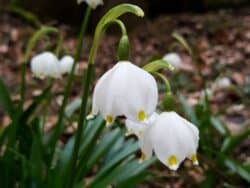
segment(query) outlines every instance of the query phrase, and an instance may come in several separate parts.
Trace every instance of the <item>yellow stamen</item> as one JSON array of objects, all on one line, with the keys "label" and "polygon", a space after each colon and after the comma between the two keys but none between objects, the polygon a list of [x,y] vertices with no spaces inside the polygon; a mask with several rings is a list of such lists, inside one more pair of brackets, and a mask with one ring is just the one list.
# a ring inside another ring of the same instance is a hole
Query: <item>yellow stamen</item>
[{"label": "yellow stamen", "polygon": [[146,118],[146,115],[144,111],[142,110],[140,110],[137,115],[138,119],[140,122],[144,122]]},{"label": "yellow stamen", "polygon": [[139,160],[139,163],[141,163],[146,160],[146,156],[142,151],[141,156]]},{"label": "yellow stamen", "polygon": [[193,164],[198,165],[198,161],[196,153],[195,155],[194,153],[191,157],[191,159],[193,163]]},{"label": "yellow stamen", "polygon": [[139,130],[138,133],[139,136],[142,136],[143,132],[142,130]]},{"label": "yellow stamen", "polygon": [[111,125],[113,122],[113,117],[111,115],[107,115],[105,119],[106,120],[106,124],[109,125]]},{"label": "yellow stamen", "polygon": [[177,159],[175,155],[173,155],[169,157],[167,162],[168,162],[169,167],[170,166],[174,166],[177,165]]}]

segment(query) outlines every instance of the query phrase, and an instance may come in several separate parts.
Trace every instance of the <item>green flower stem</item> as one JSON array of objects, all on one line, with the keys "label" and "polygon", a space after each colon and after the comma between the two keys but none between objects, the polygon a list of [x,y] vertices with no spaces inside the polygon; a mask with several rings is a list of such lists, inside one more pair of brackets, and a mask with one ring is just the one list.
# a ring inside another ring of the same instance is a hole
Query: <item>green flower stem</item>
[{"label": "green flower stem", "polygon": [[[109,23],[112,24],[116,24],[120,27],[122,34],[123,35],[127,35],[127,31],[125,26],[123,22],[121,20],[117,19],[112,22]],[[109,27],[109,24],[106,26]]]},{"label": "green flower stem", "polygon": [[170,84],[166,77],[162,74],[157,72],[153,72],[153,74],[160,78],[164,83],[166,87],[166,92],[167,94],[171,94],[172,95],[171,85]]},{"label": "green flower stem", "polygon": [[73,187],[75,178],[74,172],[77,161],[79,151],[80,147],[80,143],[83,131],[84,125],[86,121],[87,110],[86,105],[87,107],[87,101],[88,99],[91,82],[91,80],[93,73],[94,64],[89,63],[88,66],[85,79],[84,78],[83,85],[84,90],[82,97],[82,101],[80,111],[80,116],[78,120],[78,129],[76,133],[75,141],[73,150],[72,157],[69,164],[69,168],[67,170],[68,173],[67,174],[69,177],[68,182],[66,182],[66,188],[69,187]]},{"label": "green flower stem", "polygon": [[70,92],[72,86],[76,65],[80,58],[80,55],[82,51],[83,41],[84,35],[85,35],[91,12],[91,8],[89,7],[87,7],[87,9],[85,13],[84,19],[81,26],[81,30],[79,36],[79,37],[76,54],[75,53],[74,63],[71,71],[68,77],[67,84],[64,91],[64,96],[62,104],[59,111],[59,116],[58,121],[56,125],[55,130],[51,138],[49,146],[50,146],[49,151],[49,155],[50,155],[49,159],[49,163],[53,162],[52,161],[55,150],[56,143],[63,129],[63,125],[64,117],[65,110]]},{"label": "green flower stem", "polygon": [[166,88],[166,92],[163,103],[164,110],[171,111],[173,110],[174,102],[173,96],[170,83],[169,82],[167,78],[162,74],[157,72],[153,72],[153,74],[161,79],[164,83]]},{"label": "green flower stem", "polygon": [[62,34],[59,34],[59,37],[55,51],[55,55],[58,57],[59,57],[62,47],[63,42],[63,38]]},{"label": "green flower stem", "polygon": [[143,16],[144,14],[142,10],[138,7],[130,4],[122,4],[113,8],[105,14],[99,22],[96,28],[93,43],[91,48],[89,57],[88,62],[88,66],[86,76],[83,82],[83,91],[81,107],[80,114],[78,122],[78,129],[76,133],[75,141],[73,151],[69,165],[66,172],[69,177],[66,182],[65,185],[66,188],[73,187],[75,179],[76,178],[74,172],[76,168],[77,161],[79,152],[81,139],[85,122],[86,122],[86,113],[88,96],[91,82],[91,78],[93,73],[93,68],[97,51],[102,34],[104,33],[107,28],[108,25],[116,20],[120,16],[124,14],[129,12],[134,14],[138,16]]}]

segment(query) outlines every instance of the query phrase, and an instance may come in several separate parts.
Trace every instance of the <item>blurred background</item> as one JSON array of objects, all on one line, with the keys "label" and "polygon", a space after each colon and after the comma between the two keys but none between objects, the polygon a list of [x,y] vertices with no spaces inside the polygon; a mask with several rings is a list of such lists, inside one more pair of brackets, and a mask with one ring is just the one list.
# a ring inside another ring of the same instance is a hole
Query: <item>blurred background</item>
[{"label": "blurred background", "polygon": [[[79,63],[81,72],[85,71],[89,50],[91,45],[94,29],[100,17],[108,10],[115,5],[126,2],[136,4],[145,9],[146,17],[142,19],[127,15],[122,18],[127,26],[131,45],[130,60],[141,66],[154,59],[163,57],[167,53],[174,52],[180,54],[181,62],[173,73],[167,71],[163,72],[169,77],[175,97],[175,106],[178,112],[190,120],[200,125],[201,137],[200,155],[201,167],[193,169],[188,162],[177,173],[168,171],[162,164],[156,164],[149,170],[153,178],[145,180],[139,187],[232,187],[236,188],[249,187],[250,157],[250,140],[249,136],[250,124],[250,0],[176,0],[172,1],[154,0],[104,0],[104,6],[100,6],[92,12],[91,19],[88,30],[88,34],[84,42],[84,49]],[[32,33],[43,24],[58,27],[63,37],[63,45],[62,54],[74,54],[80,25],[86,6],[85,2],[78,6],[75,0],[0,0],[0,74],[9,87],[14,100],[18,100],[20,64],[28,40]],[[96,79],[117,61],[116,50],[120,35],[118,29],[114,27],[108,30],[102,42],[97,55]],[[46,131],[51,130],[51,125],[56,122],[56,117],[62,95],[63,80],[58,80],[53,87],[53,94],[55,98],[52,102],[52,107]],[[44,83],[33,79],[30,73],[26,75],[29,84],[27,98],[31,99],[44,87]],[[49,50],[53,50],[56,45],[57,36],[52,36],[36,46],[33,54],[43,51],[50,44]],[[192,56],[188,51],[173,35],[174,33],[182,37],[193,52]],[[1,110],[0,113],[0,127],[6,126],[10,121]],[[74,87],[71,93],[71,100],[77,99],[80,95],[80,87]],[[81,84],[80,77],[74,81],[76,86]],[[73,135],[71,130],[64,135]],[[161,90],[164,91],[164,85],[159,85]],[[164,111],[164,103],[159,107]],[[164,92],[160,97],[164,99]],[[38,83],[41,88],[37,88]]]},{"label": "blurred background", "polygon": [[[250,4],[249,0],[192,0],[178,0],[166,2],[159,0],[105,0],[105,6],[98,8],[94,16],[100,16],[110,8],[118,4],[123,3],[132,3],[136,4],[140,6],[145,10],[146,14],[149,18],[153,18],[158,16],[162,14],[169,14],[184,12],[202,13],[206,12],[210,10],[216,10],[224,8],[229,9],[235,9],[239,8],[244,7]],[[81,21],[83,6],[86,6],[83,4],[80,6],[76,4],[75,0],[56,0],[52,1],[48,0],[35,0],[37,1],[29,0],[0,0],[0,6],[5,6],[10,4],[18,6],[28,10],[36,14],[40,19],[45,20],[52,19],[56,19],[63,23],[75,24]]]}]

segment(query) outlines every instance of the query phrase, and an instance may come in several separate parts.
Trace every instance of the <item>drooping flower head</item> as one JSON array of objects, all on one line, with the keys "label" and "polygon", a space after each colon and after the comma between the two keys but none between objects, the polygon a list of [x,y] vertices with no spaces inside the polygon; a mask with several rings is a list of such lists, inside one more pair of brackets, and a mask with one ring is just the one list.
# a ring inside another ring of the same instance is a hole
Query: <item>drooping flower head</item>
[{"label": "drooping flower head", "polygon": [[58,60],[56,56],[53,53],[49,52],[44,52],[34,56],[31,60],[31,70],[35,77],[37,77],[41,79],[43,79],[46,77],[58,78],[61,76],[59,66]]},{"label": "drooping flower head", "polygon": [[[62,58],[59,62],[60,70],[61,74],[63,74],[70,73],[74,63],[74,61],[73,57],[72,57],[68,55],[67,55],[63,57]],[[78,68],[76,64],[76,73]]]},{"label": "drooping flower head", "polygon": [[117,63],[114,67],[105,73],[99,80],[96,85],[94,90],[93,101],[92,114],[97,114],[99,111],[106,121],[108,125],[112,123],[116,117],[116,116],[123,115],[129,119],[135,121],[139,122],[143,122],[147,121],[148,117],[154,112],[157,104],[158,98],[158,91],[156,82],[154,78],[149,73],[127,61],[122,61]]},{"label": "drooping flower head", "polygon": [[153,150],[155,153],[159,160],[171,169],[176,170],[179,166],[182,161],[186,158],[188,158],[192,160],[194,164],[198,164],[196,153],[198,147],[199,135],[198,129],[191,123],[174,112],[164,112],[158,117],[155,123],[151,128],[150,133],[149,132]]},{"label": "drooping flower head", "polygon": [[92,9],[94,9],[99,5],[103,5],[103,0],[77,0],[78,5],[79,4],[85,1]]},{"label": "drooping flower head", "polygon": [[[177,170],[182,161],[186,158],[189,158],[196,165],[198,165],[198,162],[196,153],[198,148],[199,136],[199,132],[195,125],[194,125],[174,112],[164,112],[159,115],[155,116],[151,124],[146,125],[140,135],[138,136],[139,140],[139,145],[142,151],[141,161],[146,160],[150,158],[154,152],[158,159],[172,170]],[[130,121],[130,127],[135,127],[139,125]]]},{"label": "drooping flower head", "polygon": [[178,69],[182,67],[182,60],[180,56],[178,55],[180,54],[174,53],[169,53],[165,55],[164,54],[163,60],[167,61],[169,63],[174,66],[174,67]]}]

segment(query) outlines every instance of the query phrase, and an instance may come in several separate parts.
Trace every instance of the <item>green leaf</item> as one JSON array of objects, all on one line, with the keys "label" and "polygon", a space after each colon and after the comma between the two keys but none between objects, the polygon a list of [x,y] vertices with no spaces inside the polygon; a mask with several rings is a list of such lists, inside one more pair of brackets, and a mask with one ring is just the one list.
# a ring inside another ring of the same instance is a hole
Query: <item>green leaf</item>
[{"label": "green leaf", "polygon": [[223,143],[221,148],[221,152],[225,153],[229,153],[233,151],[240,143],[246,139],[247,139],[250,134],[250,130],[246,130],[246,131],[242,133],[235,136],[230,136],[225,139]]},{"label": "green leaf", "polygon": [[[99,117],[97,117],[93,120],[88,121],[82,138],[82,143],[80,151],[80,156],[85,154],[87,153],[83,153],[91,146],[91,147],[93,146],[92,142],[95,137],[95,141],[97,140],[96,135],[103,125],[102,124],[102,119],[99,115]],[[61,169],[66,169],[67,165],[68,164],[72,154],[74,145],[75,136],[74,136],[68,141],[63,150],[59,155],[60,159],[60,164],[59,164]],[[81,156],[80,158],[82,158]]]},{"label": "green leaf", "polygon": [[[86,125],[83,137],[82,138],[84,139],[84,143],[82,147],[86,147],[95,133],[99,128],[101,125],[102,121],[101,117],[97,117],[93,120],[91,120],[86,123]],[[75,136],[73,136],[73,137],[69,139],[60,155],[60,165],[63,167],[65,167],[68,163],[70,159],[73,149],[75,140]]]},{"label": "green leaf", "polygon": [[0,136],[0,148],[2,148],[2,144],[3,145],[6,138],[7,138],[10,131],[10,125],[12,124],[9,125],[1,131]]},{"label": "green leaf", "polygon": [[189,46],[187,42],[184,38],[183,36],[176,32],[174,32],[173,34],[172,32],[172,37],[176,39],[184,48],[188,51],[189,55],[193,56],[193,52],[191,47]]},{"label": "green leaf", "polygon": [[31,124],[32,124],[32,134],[33,140],[31,148],[31,152],[30,161],[32,165],[31,168],[31,174],[32,176],[37,178],[42,177],[43,173],[43,158],[42,158],[44,154],[43,151],[42,139],[40,127],[40,123],[39,119],[35,119]]},{"label": "green leaf", "polygon": [[174,69],[174,68],[171,64],[164,60],[160,59],[159,60],[155,60],[145,65],[145,66],[142,68],[148,72],[152,73],[157,72],[162,69],[167,69],[171,71],[175,70]]},{"label": "green leaf", "polygon": [[189,105],[186,101],[186,100],[183,95],[178,95],[178,97],[183,108],[184,112],[188,117],[189,119],[190,117],[191,122],[192,122],[198,126],[199,124],[199,122],[194,110]]},{"label": "green leaf", "polygon": [[210,121],[212,125],[221,135],[226,136],[230,135],[230,133],[226,126],[223,124],[222,123],[220,120],[215,117],[211,116],[210,119]]},{"label": "green leaf", "polygon": [[73,101],[66,107],[65,112],[66,117],[69,118],[73,115],[73,113],[79,109],[81,104],[81,98],[78,98]]},{"label": "green leaf", "polygon": [[[145,169],[155,161],[154,159],[143,162],[145,163],[140,164],[138,161],[138,159],[133,157],[130,158],[132,159],[125,160],[124,163],[121,163],[109,171],[110,172],[97,182],[97,184],[94,184],[90,187],[107,187],[107,186],[112,184],[113,185],[116,187],[120,187],[120,184],[127,183],[130,179],[145,173]],[[137,184],[141,179],[142,178],[134,179],[135,182],[137,179]]]},{"label": "green leaf", "polygon": [[79,155],[82,156],[87,155],[85,154],[90,152],[88,152],[98,139],[99,136],[104,127],[105,123],[100,115],[93,120],[91,120],[90,119],[89,124],[86,125],[86,132],[85,130],[83,134],[82,143],[80,149]]},{"label": "green leaf", "polygon": [[13,119],[15,115],[15,108],[13,102],[12,102],[10,94],[2,79],[0,77],[0,106],[7,112],[11,119]]},{"label": "green leaf", "polygon": [[102,167],[96,176],[91,185],[91,187],[96,187],[100,180],[106,177],[110,172],[110,171],[118,165],[124,160],[136,151],[138,150],[138,143],[130,141],[128,141],[125,145],[124,143],[124,148],[123,148],[113,156],[111,160],[107,161]]},{"label": "green leaf", "polygon": [[[81,178],[83,173],[85,173],[89,170],[96,164],[97,164],[99,159],[103,157],[109,150],[117,140],[119,137],[124,136],[121,134],[123,134],[119,129],[115,129],[108,133],[100,140],[98,145],[96,145],[93,151],[89,156],[89,160],[87,160],[85,169],[84,169],[79,173],[78,177]],[[80,168],[82,168],[81,165]]]},{"label": "green leaf", "polygon": [[50,93],[50,92],[52,85],[51,83],[40,95],[35,97],[33,101],[23,113],[21,116],[21,120],[22,122],[26,122],[29,118],[34,112],[41,103],[45,100],[46,100]]},{"label": "green leaf", "polygon": [[[129,182],[129,180],[135,178],[133,177],[138,177],[139,174],[143,174],[148,167],[156,161],[156,158],[153,158],[149,160],[145,161],[142,163],[141,164],[139,163],[137,158],[136,158],[130,163],[126,164],[118,170],[119,174],[118,172],[116,176],[115,177],[114,182],[116,183],[119,188],[121,183],[122,184]],[[133,180],[138,182],[140,181],[139,177],[136,181],[136,179]]]},{"label": "green leaf", "polygon": [[224,163],[229,169],[235,173],[237,173],[239,175],[248,182],[250,183],[250,173],[249,169],[240,163],[236,161],[226,158],[223,160],[225,160]]}]

